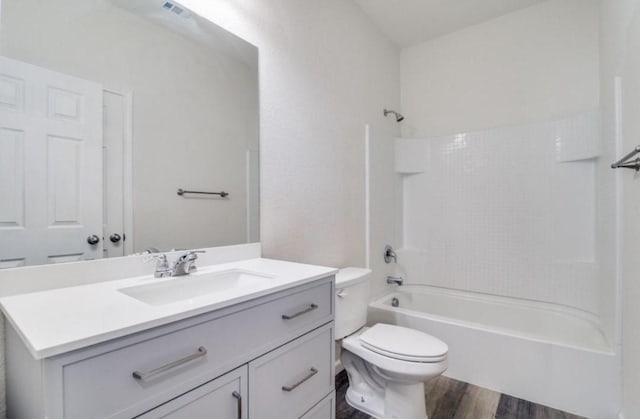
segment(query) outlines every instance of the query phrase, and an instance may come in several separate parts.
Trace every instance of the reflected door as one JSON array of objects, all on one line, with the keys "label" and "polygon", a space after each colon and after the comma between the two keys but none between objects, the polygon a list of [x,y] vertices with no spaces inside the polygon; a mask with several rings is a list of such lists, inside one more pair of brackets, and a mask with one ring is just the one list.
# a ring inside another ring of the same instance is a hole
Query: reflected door
[{"label": "reflected door", "polygon": [[[104,194],[103,227],[104,237],[103,248],[105,257],[116,257],[132,253],[132,234],[130,228],[132,214],[125,215],[125,211],[130,209],[125,203],[125,195],[130,196],[127,185],[131,185],[130,175],[125,168],[125,162],[131,146],[130,126],[132,118],[131,111],[131,95],[105,90],[103,94],[103,151],[104,173],[103,180]],[[130,229],[124,228],[126,223]]]},{"label": "reflected door", "polygon": [[0,268],[98,258],[102,256],[102,87],[98,84],[48,70],[0,56]]}]

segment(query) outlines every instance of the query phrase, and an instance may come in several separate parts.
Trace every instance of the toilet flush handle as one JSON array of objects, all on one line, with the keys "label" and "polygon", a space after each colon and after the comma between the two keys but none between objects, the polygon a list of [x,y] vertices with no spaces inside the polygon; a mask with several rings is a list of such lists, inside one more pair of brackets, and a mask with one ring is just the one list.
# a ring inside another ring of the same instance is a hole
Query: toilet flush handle
[{"label": "toilet flush handle", "polygon": [[339,289],[336,294],[336,296],[340,298],[344,298],[344,297],[348,296],[348,292],[347,292],[343,289]]}]

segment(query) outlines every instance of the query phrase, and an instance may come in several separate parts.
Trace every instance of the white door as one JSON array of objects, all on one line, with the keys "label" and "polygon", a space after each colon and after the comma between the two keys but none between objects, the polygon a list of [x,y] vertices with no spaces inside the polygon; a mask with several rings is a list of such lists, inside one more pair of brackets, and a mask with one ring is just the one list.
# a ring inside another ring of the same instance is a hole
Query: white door
[{"label": "white door", "polygon": [[[102,257],[102,87],[98,84],[0,56],[0,268],[6,267],[63,262]],[[101,242],[89,244],[88,237],[96,235]]]}]

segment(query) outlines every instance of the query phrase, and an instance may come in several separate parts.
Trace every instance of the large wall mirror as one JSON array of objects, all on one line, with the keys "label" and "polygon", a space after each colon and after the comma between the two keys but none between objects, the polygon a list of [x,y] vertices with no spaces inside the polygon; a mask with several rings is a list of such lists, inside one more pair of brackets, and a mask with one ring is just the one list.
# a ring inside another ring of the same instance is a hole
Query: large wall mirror
[{"label": "large wall mirror", "polygon": [[259,241],[259,144],[258,49],[173,1],[155,0],[1,0],[0,19],[0,268],[63,262],[125,255],[156,249],[161,251],[245,243]]}]

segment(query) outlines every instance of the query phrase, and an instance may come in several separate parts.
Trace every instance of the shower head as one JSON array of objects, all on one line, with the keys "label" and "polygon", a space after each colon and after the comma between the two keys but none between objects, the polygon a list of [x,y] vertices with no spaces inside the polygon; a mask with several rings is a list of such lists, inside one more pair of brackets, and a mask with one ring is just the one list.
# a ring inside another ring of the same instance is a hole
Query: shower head
[{"label": "shower head", "polygon": [[396,122],[400,122],[404,120],[404,116],[396,111],[384,109],[384,115],[385,117],[389,115],[387,114],[392,114],[395,116],[396,120]]}]

